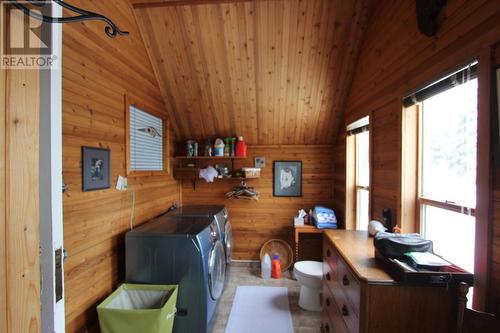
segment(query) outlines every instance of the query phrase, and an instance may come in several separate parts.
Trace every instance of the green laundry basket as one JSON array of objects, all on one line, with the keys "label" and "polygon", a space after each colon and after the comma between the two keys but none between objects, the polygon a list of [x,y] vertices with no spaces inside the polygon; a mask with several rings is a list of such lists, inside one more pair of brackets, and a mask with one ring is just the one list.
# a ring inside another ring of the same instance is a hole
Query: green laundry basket
[{"label": "green laundry basket", "polygon": [[123,284],[96,307],[97,308],[100,327],[102,333],[168,333],[172,332],[173,325],[176,311],[176,303],[178,291],[178,285],[153,285]]}]

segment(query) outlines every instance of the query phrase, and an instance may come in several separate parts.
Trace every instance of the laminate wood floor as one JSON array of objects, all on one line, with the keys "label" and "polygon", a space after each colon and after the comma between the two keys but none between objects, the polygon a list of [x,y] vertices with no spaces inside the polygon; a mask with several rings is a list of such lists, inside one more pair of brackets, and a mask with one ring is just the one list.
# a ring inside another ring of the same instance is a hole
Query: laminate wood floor
[{"label": "laminate wood floor", "polygon": [[298,306],[298,302],[300,287],[297,281],[291,278],[291,271],[285,272],[282,279],[271,279],[266,283],[260,276],[260,265],[257,263],[240,263],[236,262],[231,265],[230,277],[215,314],[212,333],[224,333],[231,309],[232,304],[237,287],[245,285],[279,286],[288,288],[289,302],[292,315],[294,329],[295,333],[315,333],[320,332],[321,318],[321,312],[312,312],[303,310]]}]

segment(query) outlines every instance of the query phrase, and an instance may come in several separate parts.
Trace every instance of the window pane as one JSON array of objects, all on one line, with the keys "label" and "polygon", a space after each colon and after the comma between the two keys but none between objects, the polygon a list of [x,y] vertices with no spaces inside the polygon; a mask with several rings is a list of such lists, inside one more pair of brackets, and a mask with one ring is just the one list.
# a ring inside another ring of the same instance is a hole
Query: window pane
[{"label": "window pane", "polygon": [[356,172],[356,185],[369,187],[369,132],[365,131],[356,135],[356,165],[357,163]]},{"label": "window pane", "polygon": [[357,208],[356,206],[357,213],[357,217],[356,226],[358,230],[367,230],[369,221],[369,191],[362,189],[357,189]]},{"label": "window pane", "polygon": [[422,159],[422,197],[440,201],[448,200],[469,207],[475,207],[476,197],[476,162],[477,140],[477,78],[467,83],[463,84],[432,97],[423,102]]},{"label": "window pane", "polygon": [[423,212],[424,230],[425,238],[432,240],[434,245],[434,252],[455,264],[468,271],[473,273],[474,263],[475,222],[475,217],[427,205],[423,205]]},{"label": "window pane", "polygon": [[129,139],[130,161],[129,161],[131,170],[144,171],[161,171],[164,169],[163,162],[163,137],[165,136],[163,132],[163,119],[159,118],[136,107],[131,105],[129,108],[130,116],[130,130]]}]

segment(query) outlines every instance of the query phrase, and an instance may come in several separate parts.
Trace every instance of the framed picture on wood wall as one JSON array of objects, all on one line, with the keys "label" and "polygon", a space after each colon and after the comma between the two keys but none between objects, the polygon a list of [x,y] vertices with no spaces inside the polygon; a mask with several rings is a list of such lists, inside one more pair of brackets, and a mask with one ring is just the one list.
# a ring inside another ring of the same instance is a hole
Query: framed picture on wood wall
[{"label": "framed picture on wood wall", "polygon": [[85,147],[82,147],[82,191],[90,191],[110,188],[110,150],[105,148]]},{"label": "framed picture on wood wall", "polygon": [[273,161],[273,196],[290,197],[302,197],[302,161]]}]

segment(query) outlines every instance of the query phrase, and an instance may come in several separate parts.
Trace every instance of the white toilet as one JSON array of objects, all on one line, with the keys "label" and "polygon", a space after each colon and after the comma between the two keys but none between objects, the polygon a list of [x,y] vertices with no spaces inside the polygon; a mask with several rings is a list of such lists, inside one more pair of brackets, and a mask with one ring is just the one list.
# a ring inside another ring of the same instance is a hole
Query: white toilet
[{"label": "white toilet", "polygon": [[322,287],[322,263],[315,261],[300,261],[295,263],[294,268],[294,275],[301,286],[299,300],[299,306],[303,309],[311,311],[321,311],[322,309],[320,298]]}]

